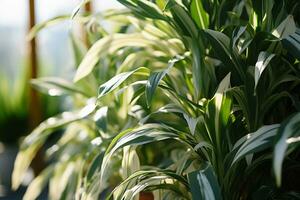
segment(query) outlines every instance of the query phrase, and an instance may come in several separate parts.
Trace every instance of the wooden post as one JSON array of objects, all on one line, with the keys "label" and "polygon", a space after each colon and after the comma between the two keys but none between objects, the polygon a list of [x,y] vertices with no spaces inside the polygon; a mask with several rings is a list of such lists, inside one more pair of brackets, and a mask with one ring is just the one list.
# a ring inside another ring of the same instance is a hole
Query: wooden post
[{"label": "wooden post", "polygon": [[[84,44],[87,45],[85,46],[89,48],[91,44],[89,43],[88,39],[88,35],[85,27],[83,25],[82,30],[82,38],[84,42]],[[93,11],[92,6],[92,0],[91,0],[85,4],[84,7],[84,13],[91,14],[92,14]]]},{"label": "wooden post", "polygon": [[[30,128],[32,129],[34,128],[40,123],[41,119],[41,112],[40,101],[38,96],[37,91],[30,87],[29,112],[30,110]],[[30,75],[30,79],[32,79],[37,78],[38,74],[38,66],[37,51],[36,40],[34,37],[33,39],[29,41],[28,53],[29,55]],[[34,26],[36,22],[35,19],[35,0],[29,0],[29,24],[28,31],[30,31]]]},{"label": "wooden post", "polygon": [[84,7],[85,11],[85,12],[90,13],[92,13],[92,1],[90,1],[86,3]]},{"label": "wooden post", "polygon": [[[29,125],[31,130],[35,128],[41,121],[41,104],[37,91],[35,90],[30,86],[29,89],[29,113],[30,111],[29,118]],[[28,52],[30,71],[30,75],[29,79],[33,79],[38,77],[38,61],[37,52],[36,39],[34,38],[28,42]],[[36,175],[40,173],[44,167],[43,156],[41,151],[39,151],[34,159],[32,163],[32,167],[35,174]],[[28,31],[29,31],[34,27],[36,22],[35,13],[35,0],[29,0],[29,22]]]}]

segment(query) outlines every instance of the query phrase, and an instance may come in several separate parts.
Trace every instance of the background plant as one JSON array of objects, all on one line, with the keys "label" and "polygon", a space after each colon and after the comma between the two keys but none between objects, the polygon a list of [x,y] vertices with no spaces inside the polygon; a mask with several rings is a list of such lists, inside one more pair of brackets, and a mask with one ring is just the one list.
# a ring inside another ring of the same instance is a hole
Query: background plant
[{"label": "background plant", "polygon": [[[25,134],[27,130],[22,127],[27,127],[28,121],[27,123],[28,109],[26,106],[26,101],[28,92],[27,91],[28,88],[25,83],[27,77],[25,69],[21,76],[17,80],[13,86],[10,82],[8,78],[2,72],[0,78],[1,82],[0,93],[1,94],[0,99],[1,112],[0,117],[0,138],[1,142],[10,143],[15,143],[17,138]],[[15,127],[14,123],[18,123],[20,125]]]},{"label": "background plant", "polygon": [[[40,137],[44,141],[51,129],[70,123],[61,140],[69,134],[69,125],[90,123],[88,130],[76,127],[70,140],[57,148],[57,159],[65,158],[59,149],[80,150],[69,156],[65,163],[65,167],[73,163],[77,158],[80,167],[76,174],[77,181],[66,182],[61,188],[67,188],[67,191],[51,195],[56,199],[63,194],[70,195],[77,191],[76,198],[89,199],[97,198],[108,182],[116,177],[124,180],[106,197],[116,199],[132,199],[142,191],[153,191],[156,199],[240,199],[299,198],[299,191],[292,177],[299,173],[299,149],[297,145],[299,140],[299,16],[296,11],[300,7],[296,1],[216,1],[168,1],[118,0],[131,10],[105,16],[123,23],[115,35],[94,24],[95,18],[86,19],[93,33],[90,37],[92,45],[84,56],[79,56],[80,63],[74,79],[77,85],[82,84],[90,88],[81,91],[91,91],[90,97],[97,97],[97,106],[91,106],[91,112],[81,115],[75,112],[65,124],[63,119],[55,120],[51,119],[40,126],[28,137],[16,163],[15,174],[15,182],[17,187],[17,177],[24,172],[24,165],[18,169],[23,159],[30,161],[31,153],[41,146]],[[107,107],[107,131],[97,125],[96,113],[101,112]],[[77,131],[90,133],[86,140],[80,143],[83,149],[73,147],[71,143],[79,139],[79,135]],[[71,171],[63,169],[54,170],[55,175],[50,181],[61,181],[61,173],[67,173],[65,180],[70,179]],[[110,173],[121,165],[122,173],[115,176]],[[44,175],[40,175],[32,184],[35,188]],[[91,145],[95,139],[100,140],[100,147]],[[66,187],[66,183],[77,183],[75,187]],[[53,166],[60,166],[64,161],[58,160]],[[93,93],[99,84],[98,94]],[[109,188],[114,187],[115,183],[111,183]],[[51,122],[58,121],[51,127]],[[49,188],[59,185],[54,183]]]},{"label": "background plant", "polygon": [[[98,66],[100,70],[92,70],[88,73],[79,71],[85,64],[87,60],[81,60],[85,53],[85,59],[94,60],[95,54],[86,51],[84,44],[71,32],[71,39],[74,49],[75,60],[79,66],[75,83],[52,77],[33,80],[32,84],[38,89],[47,94],[57,96],[66,95],[72,98],[73,105],[72,110],[50,118],[41,124],[23,141],[20,152],[16,160],[13,178],[13,187],[17,188],[21,183],[26,171],[35,155],[43,146],[49,137],[59,130],[65,130],[59,136],[57,142],[48,149],[46,158],[49,162],[49,166],[31,183],[23,199],[35,199],[50,179],[49,188],[50,199],[71,198],[75,193],[77,198],[94,199],[101,193],[120,182],[121,178],[130,174],[130,170],[134,171],[134,169],[123,169],[120,173],[115,166],[109,171],[107,180],[101,182],[96,174],[100,169],[102,158],[107,147],[115,135],[125,129],[136,126],[143,116],[141,106],[135,106],[136,99],[140,97],[137,91],[142,91],[144,87],[150,71],[147,67],[152,69],[160,67],[165,62],[167,58],[178,54],[175,50],[169,51],[167,45],[173,45],[179,52],[184,50],[180,41],[173,40],[166,42],[162,45],[158,43],[158,38],[154,41],[150,41],[148,37],[156,38],[151,34],[152,29],[159,30],[156,26],[164,26],[152,22],[146,23],[134,17],[127,11],[109,11],[100,15],[94,16],[76,16],[74,20],[86,25],[89,42],[97,46],[97,56],[101,56],[101,62],[96,61],[92,67]],[[69,18],[65,16],[61,16],[36,26],[29,35],[30,38],[43,28]],[[113,32],[107,30],[97,21],[99,18],[115,24]],[[122,90],[115,90],[125,82],[135,82]],[[127,162],[117,157],[113,162],[116,166]],[[128,149],[128,156],[135,156],[135,149]],[[153,60],[151,55],[154,51],[159,57]],[[144,33],[140,28],[147,26],[149,31]],[[97,96],[104,102],[95,103]],[[98,85],[101,85],[98,96],[97,91]],[[123,72],[130,69],[130,72]],[[116,75],[116,78],[109,79]]]}]

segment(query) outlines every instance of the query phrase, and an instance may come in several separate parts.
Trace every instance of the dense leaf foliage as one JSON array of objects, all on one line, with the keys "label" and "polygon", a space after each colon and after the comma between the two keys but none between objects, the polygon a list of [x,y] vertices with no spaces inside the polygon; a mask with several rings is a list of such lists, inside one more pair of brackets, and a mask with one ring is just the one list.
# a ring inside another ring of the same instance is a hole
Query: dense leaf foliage
[{"label": "dense leaf foliage", "polygon": [[[73,20],[79,19],[93,28],[89,30],[90,48],[86,51],[80,50],[79,41],[73,38],[74,50],[78,62],[75,83],[55,82],[48,79],[41,79],[34,82],[39,88],[59,90],[59,94],[72,94],[75,106],[74,111],[63,114],[57,118],[51,118],[43,123],[24,140],[22,149],[16,161],[14,176],[14,186],[18,187],[22,177],[37,149],[41,147],[50,133],[57,128],[66,127],[59,141],[49,149],[49,155],[55,159],[43,173],[39,175],[31,185],[25,197],[29,199],[36,197],[37,193],[29,193],[33,187],[42,188],[46,179],[50,179],[50,198],[55,199],[67,199],[75,195],[76,199],[133,199],[143,192],[151,192],[155,199],[291,199],[300,197],[299,184],[299,140],[300,121],[299,110],[300,72],[299,55],[300,51],[299,28],[299,13],[300,5],[297,1],[250,0],[246,1],[204,0],[117,0],[129,10],[109,11],[98,16],[73,16]],[[110,33],[97,21],[98,17],[116,24],[116,31]]]}]

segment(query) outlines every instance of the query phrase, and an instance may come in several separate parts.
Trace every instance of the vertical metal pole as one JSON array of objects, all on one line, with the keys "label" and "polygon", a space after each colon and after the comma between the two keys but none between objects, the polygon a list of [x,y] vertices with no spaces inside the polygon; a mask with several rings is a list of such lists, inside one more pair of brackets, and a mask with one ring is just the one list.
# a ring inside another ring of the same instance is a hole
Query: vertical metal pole
[{"label": "vertical metal pole", "polygon": [[[41,121],[41,104],[37,91],[35,90],[31,87],[29,87],[30,98],[29,101],[29,110],[30,114],[29,118],[30,122],[29,121],[30,128],[31,130],[37,126]],[[38,77],[38,61],[37,52],[36,39],[34,38],[29,42],[28,47],[28,51],[30,70],[30,79],[33,79]],[[44,167],[43,156],[43,152],[39,151],[32,162],[32,167],[35,174],[36,175],[40,173],[43,169]],[[34,27],[36,22],[35,11],[35,0],[29,0],[29,22],[28,31],[29,31]]]}]

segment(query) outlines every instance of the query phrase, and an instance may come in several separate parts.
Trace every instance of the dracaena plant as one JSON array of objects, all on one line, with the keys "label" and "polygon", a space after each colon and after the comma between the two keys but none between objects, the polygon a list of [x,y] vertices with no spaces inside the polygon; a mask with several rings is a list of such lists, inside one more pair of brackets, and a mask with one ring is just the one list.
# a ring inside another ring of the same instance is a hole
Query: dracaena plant
[{"label": "dracaena plant", "polygon": [[[121,183],[108,198],[121,199],[131,199],[143,190],[158,191],[154,193],[156,198],[202,199],[299,198],[299,191],[289,176],[297,174],[299,161],[297,143],[299,139],[299,54],[299,14],[295,11],[300,8],[298,2],[288,1],[217,1],[174,1],[118,0],[140,17],[166,23],[177,33],[185,48],[186,53],[172,57],[163,69],[150,73],[145,89],[145,102],[152,112],[140,121],[140,125],[135,128],[123,131],[114,139],[106,151],[99,176],[101,180],[105,180],[112,156],[121,149],[139,146],[164,140],[170,141],[175,140],[183,144],[173,149],[183,157],[171,160],[169,164],[160,164],[161,168],[144,166],[141,171],[135,172]],[[161,92],[168,98],[160,108],[156,103],[162,101]]]},{"label": "dracaena plant", "polygon": [[[92,26],[99,16],[83,17],[83,21],[88,24],[91,47],[80,60],[74,80],[76,85],[81,84],[88,88],[79,90],[94,93],[96,104],[87,115],[77,113],[76,123],[71,119],[71,128],[76,125],[74,136],[68,136],[69,125],[62,138],[67,137],[71,140],[81,141],[80,135],[88,132],[85,142],[75,142],[77,149],[70,141],[61,146],[55,146],[58,161],[51,165],[55,167],[65,164],[61,169],[56,169],[54,178],[50,178],[50,187],[67,188],[63,193],[53,194],[58,190],[52,189],[53,198],[75,196],[79,199],[97,199],[105,188],[113,190],[106,195],[106,199],[136,199],[142,191],[153,191],[154,199],[242,199],[299,198],[299,190],[290,177],[299,174],[299,160],[298,151],[300,114],[299,113],[299,45],[299,4],[295,1],[239,1],[159,0],[155,1],[137,0],[118,0],[130,10],[121,12],[117,15],[109,13],[104,16],[123,24],[117,33],[109,33],[100,26]],[[16,178],[20,171],[17,167],[23,162],[28,164],[32,154],[42,144],[36,138],[45,138],[49,134],[40,134],[48,124],[56,120],[49,120],[24,141],[24,147],[16,163]],[[95,120],[107,107],[107,132],[102,129],[103,120]],[[72,156],[64,156],[64,149],[79,150]],[[75,176],[70,176],[72,169],[79,169]],[[93,146],[95,138],[100,141],[100,146]],[[32,187],[43,182],[37,178]],[[110,182],[119,177],[120,184]],[[22,162],[22,153],[29,158]],[[82,105],[81,100],[76,99],[78,106]],[[58,127],[65,125],[61,119]],[[76,159],[81,167],[75,167]],[[64,186],[57,185],[61,180]],[[122,173],[118,175],[118,166]],[[67,178],[61,178],[63,172]],[[77,183],[72,187],[67,185]]]},{"label": "dracaena plant", "polygon": [[[32,80],[32,85],[37,89],[51,96],[63,96],[73,103],[71,109],[48,119],[40,124],[32,133],[23,140],[15,164],[13,176],[13,189],[19,187],[33,158],[40,149],[46,148],[45,158],[48,162],[48,166],[31,182],[23,199],[36,199],[43,188],[49,184],[49,199],[96,199],[108,190],[112,190],[123,179],[127,178],[131,173],[140,169],[138,157],[134,148],[128,148],[124,150],[124,156],[117,155],[110,164],[111,170],[107,170],[105,180],[99,178],[101,165],[106,149],[117,134],[131,127],[136,127],[148,111],[146,105],[136,103],[142,96],[150,71],[163,67],[170,57],[181,55],[185,56],[185,49],[174,30],[169,27],[165,22],[155,22],[151,20],[142,20],[134,16],[131,12],[126,10],[115,11],[111,10],[94,16],[60,16],[40,24],[33,28],[29,35],[29,39],[35,36],[38,32],[46,27],[71,18],[75,21],[85,26],[88,42],[84,43],[71,32],[70,37],[73,45],[75,65],[78,68],[74,78],[74,82],[52,77],[43,78]],[[56,134],[56,142],[50,146],[44,144],[52,134]],[[100,23],[104,22],[113,24],[108,30]],[[127,160],[134,160],[134,166]],[[86,49],[88,44],[92,44],[89,50]],[[164,38],[165,42],[159,42]],[[119,170],[122,164],[123,169]]]}]

